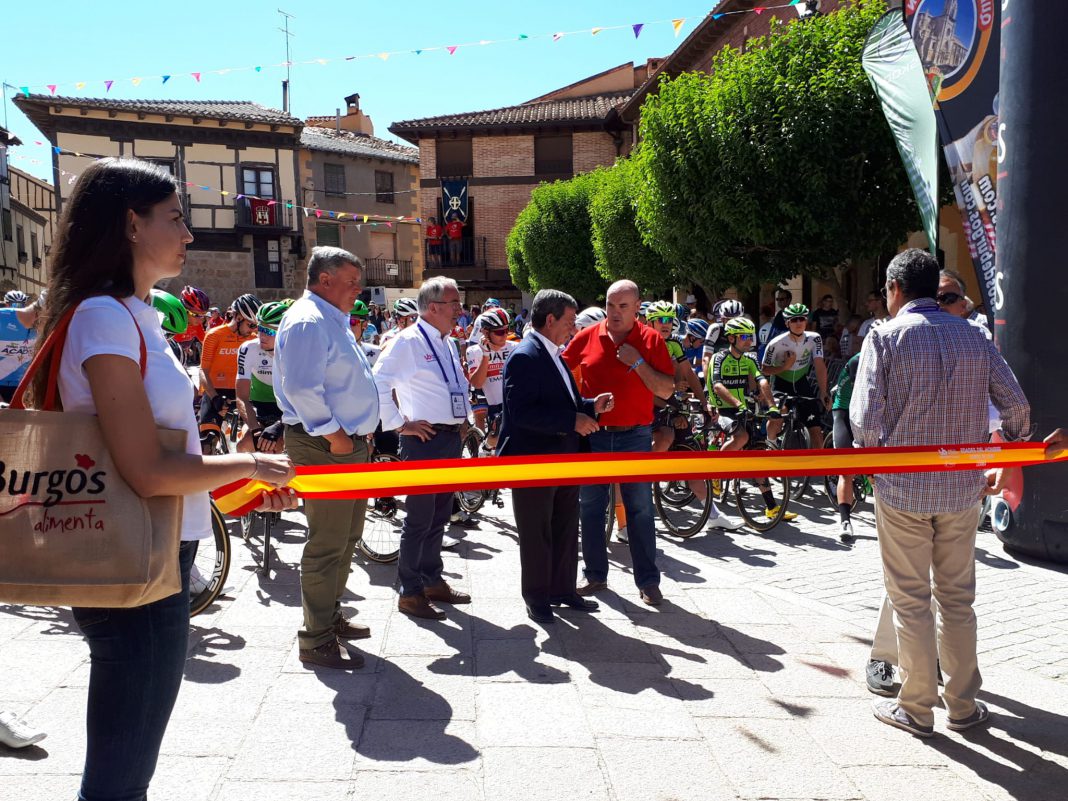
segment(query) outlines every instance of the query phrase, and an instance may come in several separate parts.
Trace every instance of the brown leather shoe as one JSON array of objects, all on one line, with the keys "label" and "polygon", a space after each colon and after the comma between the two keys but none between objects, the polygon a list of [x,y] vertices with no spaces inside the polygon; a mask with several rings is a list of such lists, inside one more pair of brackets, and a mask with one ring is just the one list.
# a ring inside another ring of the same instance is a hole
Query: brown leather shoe
[{"label": "brown leather shoe", "polygon": [[608,588],[607,581],[601,581],[587,580],[587,583],[581,586],[576,589],[576,594],[583,597],[589,596]]},{"label": "brown leather shoe", "polygon": [[299,649],[299,660],[305,664],[335,669],[350,670],[358,669],[364,666],[364,657],[357,653],[342,649],[337,638],[313,649]]},{"label": "brown leather shoe", "polygon": [[437,585],[429,586],[424,588],[424,596],[430,601],[455,605],[460,604],[467,604],[471,602],[471,596],[453,589],[444,580]]},{"label": "brown leather shoe", "polygon": [[651,585],[644,588],[639,589],[641,600],[648,605],[653,606],[659,606],[663,600],[663,596],[658,586]]},{"label": "brown leather shoe", "polygon": [[371,631],[369,627],[365,625],[342,619],[334,626],[334,632],[339,639],[353,640],[369,638],[371,635]]},{"label": "brown leather shoe", "polygon": [[415,618],[434,620],[444,620],[446,617],[445,613],[436,607],[423,595],[414,595],[410,596],[400,596],[398,603],[398,610],[403,613]]}]

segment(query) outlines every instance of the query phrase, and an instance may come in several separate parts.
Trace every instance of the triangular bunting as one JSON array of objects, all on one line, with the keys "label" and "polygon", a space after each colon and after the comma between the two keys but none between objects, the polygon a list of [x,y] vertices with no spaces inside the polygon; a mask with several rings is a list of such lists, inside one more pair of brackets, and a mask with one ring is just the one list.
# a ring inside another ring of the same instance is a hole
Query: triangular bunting
[{"label": "triangular bunting", "polygon": [[163,75],[162,78],[162,84],[166,84],[169,80],[172,77],[169,75]]},{"label": "triangular bunting", "polygon": [[762,14],[765,9],[764,7],[755,7],[751,10],[758,15]]},{"label": "triangular bunting", "polygon": [[319,209],[315,209],[315,214],[317,218],[317,219],[322,217],[323,212]]},{"label": "triangular bunting", "polygon": [[676,38],[677,38],[686,20],[684,19],[673,19],[672,24]]},{"label": "triangular bunting", "polygon": [[86,85],[86,82],[77,82],[75,85],[76,89],[79,90],[83,89]]},{"label": "triangular bunting", "polygon": [[201,73],[199,72],[192,72],[191,75],[193,76],[197,83],[200,83],[201,79]]},{"label": "triangular bunting", "polygon": [[557,41],[562,38],[565,34],[563,33],[555,33],[551,36],[553,41]]},{"label": "triangular bunting", "polygon": [[525,34],[521,34],[518,36],[518,40],[525,40],[529,38],[529,36]]},{"label": "triangular bunting", "polygon": [[384,61],[387,61],[390,55],[388,52],[383,52],[378,54],[378,57]]},{"label": "triangular bunting", "polygon": [[257,72],[258,73],[262,71],[262,66],[257,66],[254,68],[255,72]]},{"label": "triangular bunting", "polygon": [[644,26],[644,22],[639,24],[632,25],[633,32],[636,39],[639,37],[642,30]]},{"label": "triangular bunting", "polygon": [[422,52],[424,52],[420,49],[416,49],[418,50],[412,51],[417,55],[421,55]]},{"label": "triangular bunting", "polygon": [[723,13],[719,13],[717,14],[712,14],[713,21],[714,20],[718,20],[725,15]]},{"label": "triangular bunting", "polygon": [[113,84],[113,80],[106,80],[104,81],[106,88],[106,92],[109,92]]},{"label": "triangular bunting", "polygon": [[133,86],[139,86],[143,79],[139,77],[135,77],[130,79]]},{"label": "triangular bunting", "polygon": [[458,46],[447,46],[446,48],[448,51],[450,55],[454,55],[455,53],[458,48]]},{"label": "triangular bunting", "polygon": [[20,87],[20,89],[21,93],[22,91],[28,98],[30,95],[30,90],[28,86],[24,86]]},{"label": "triangular bunting", "polygon": [[602,31],[604,29],[601,27],[595,27],[591,29],[591,33],[592,35],[596,35]]},{"label": "triangular bunting", "polygon": [[47,85],[47,87],[52,95],[55,95],[57,87],[57,85],[52,84],[54,85]]}]

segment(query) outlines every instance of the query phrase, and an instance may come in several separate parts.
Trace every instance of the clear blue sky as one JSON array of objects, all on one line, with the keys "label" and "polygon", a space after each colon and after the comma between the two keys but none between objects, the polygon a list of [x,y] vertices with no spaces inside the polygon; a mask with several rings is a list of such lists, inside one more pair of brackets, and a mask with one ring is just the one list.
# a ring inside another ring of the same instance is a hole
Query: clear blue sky
[{"label": "clear blue sky", "polygon": [[[50,3],[17,3],[5,8],[4,31],[0,36],[0,80],[15,86],[30,84],[33,92],[47,92],[43,85],[60,84],[56,94],[105,96],[104,79],[115,80],[109,95],[125,99],[240,99],[280,108],[283,68],[269,67],[286,59],[279,6],[296,16],[290,22],[293,61],[416,49],[531,36],[531,40],[459,49],[452,57],[444,51],[293,66],[291,112],[299,117],[334,113],[346,94],[360,92],[362,109],[372,117],[377,135],[392,138],[386,128],[397,120],[516,104],[621,63],[668,55],[716,3],[711,0],[668,0],[655,4],[633,0],[545,0],[539,4],[477,0],[454,4],[424,1],[296,4],[290,0],[191,0],[185,3],[79,2],[60,0]],[[28,145],[13,152],[46,162],[36,166],[15,158],[12,165],[51,179],[48,150],[31,144],[44,138],[10,101],[11,89],[5,106],[7,127]],[[647,25],[636,40],[631,29],[569,35],[557,41],[532,38],[542,34],[674,19],[688,20],[677,39],[670,24]],[[261,65],[263,70],[211,75],[211,70]],[[194,71],[204,72],[199,86],[188,74]],[[154,75],[173,75],[165,86]],[[140,86],[132,86],[131,77],[145,77]]]}]

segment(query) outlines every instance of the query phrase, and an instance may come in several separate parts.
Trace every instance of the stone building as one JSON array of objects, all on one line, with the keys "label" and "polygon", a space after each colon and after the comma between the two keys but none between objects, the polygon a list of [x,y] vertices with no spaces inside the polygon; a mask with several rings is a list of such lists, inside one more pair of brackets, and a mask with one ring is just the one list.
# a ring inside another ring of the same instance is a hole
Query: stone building
[{"label": "stone building", "polygon": [[[371,120],[360,108],[358,93],[345,98],[345,113],[339,108],[336,115],[309,117],[301,133],[299,167],[301,205],[323,211],[322,216],[308,215],[302,221],[303,233],[308,249],[318,244],[340,246],[356,254],[364,263],[364,281],[367,286],[388,288],[391,297],[418,286],[422,282],[423,264],[420,225],[414,221],[419,215],[418,192],[419,150],[376,137]],[[399,222],[397,217],[410,218]]]},{"label": "stone building", "polygon": [[10,186],[10,215],[4,214],[5,244],[9,224],[16,253],[16,271],[13,277],[4,276],[0,281],[0,287],[4,292],[14,287],[33,297],[47,286],[49,275],[49,258],[56,226],[55,193],[53,185],[11,166],[8,171]]},{"label": "stone building", "polygon": [[611,163],[628,150],[631,133],[617,111],[660,63],[654,60],[642,65],[624,64],[523,103],[509,107],[395,122],[388,130],[419,147],[420,206],[422,217],[443,219],[449,202],[443,199],[443,180],[466,196],[466,216],[462,249],[457,260],[446,257],[439,266],[428,257],[429,272],[446,274],[458,280],[469,302],[479,302],[490,295],[518,301],[521,295],[511,282],[505,254],[505,239],[537,183],[565,178]]},{"label": "stone building", "polygon": [[64,97],[33,94],[17,96],[14,101],[59,152],[52,153],[57,212],[61,212],[64,197],[72,186],[58,179],[61,171],[76,175],[94,159],[103,156],[135,157],[155,162],[175,176],[195,241],[189,247],[185,272],[163,287],[173,291],[188,283],[202,287],[215,304],[225,308],[238,294],[253,291],[263,300],[297,296],[306,283],[301,260],[305,247],[297,212],[297,157],[302,121],[284,112],[243,101],[167,101]]}]

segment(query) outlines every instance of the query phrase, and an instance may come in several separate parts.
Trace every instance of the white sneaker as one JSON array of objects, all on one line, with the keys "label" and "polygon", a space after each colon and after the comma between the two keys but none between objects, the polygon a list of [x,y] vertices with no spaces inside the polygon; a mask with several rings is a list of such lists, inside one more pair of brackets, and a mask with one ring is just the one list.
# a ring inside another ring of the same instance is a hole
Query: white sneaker
[{"label": "white sneaker", "polygon": [[0,742],[11,748],[21,748],[36,744],[45,738],[46,734],[42,732],[35,732],[11,713],[0,712]]},{"label": "white sneaker", "polygon": [[628,543],[627,526],[623,526],[616,531],[615,538],[617,542],[622,543]]},{"label": "white sneaker", "polygon": [[743,521],[729,517],[721,512],[715,505],[713,505],[708,520],[708,526],[711,528],[732,531],[741,529],[744,525]]},{"label": "white sneaker", "polygon": [[841,526],[839,538],[842,543],[850,543],[854,541],[854,533],[850,520],[841,521]]}]

